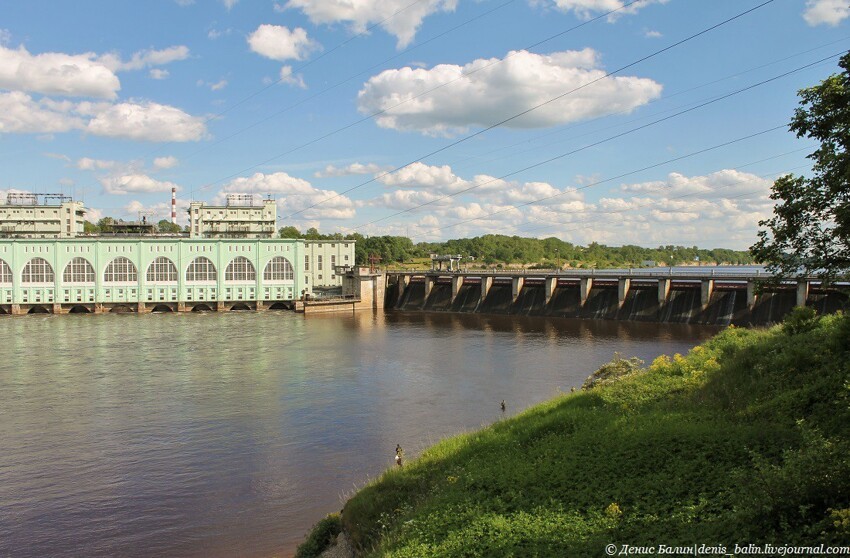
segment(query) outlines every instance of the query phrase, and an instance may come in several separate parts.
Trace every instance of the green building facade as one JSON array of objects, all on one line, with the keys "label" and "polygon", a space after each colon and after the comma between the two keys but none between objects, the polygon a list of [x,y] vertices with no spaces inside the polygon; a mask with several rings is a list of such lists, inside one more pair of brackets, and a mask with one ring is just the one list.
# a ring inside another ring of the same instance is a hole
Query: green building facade
[{"label": "green building facade", "polygon": [[0,313],[24,314],[33,311],[59,312],[146,311],[159,310],[186,311],[194,309],[262,309],[288,303],[311,293],[311,287],[300,262],[304,261],[304,241],[289,239],[193,239],[173,237],[138,238],[78,237],[71,239],[0,239]]}]

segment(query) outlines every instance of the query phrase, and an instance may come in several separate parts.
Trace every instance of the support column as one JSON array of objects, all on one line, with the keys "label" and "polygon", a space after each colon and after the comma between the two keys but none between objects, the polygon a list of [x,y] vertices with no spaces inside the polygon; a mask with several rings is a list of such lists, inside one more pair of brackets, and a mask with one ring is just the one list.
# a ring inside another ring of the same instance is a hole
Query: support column
[{"label": "support column", "polygon": [[52,308],[52,313],[55,314],[62,314],[62,307],[60,303],[53,303]]},{"label": "support column", "polygon": [[14,315],[22,315],[23,313],[21,309],[21,305],[19,304],[12,304],[11,307],[11,314]]},{"label": "support column", "polygon": [[524,283],[524,277],[512,277],[512,301],[516,301],[523,287]]},{"label": "support column", "polygon": [[671,286],[671,279],[658,279],[658,305],[660,309],[666,303],[668,299]]},{"label": "support column", "polygon": [[264,301],[260,300],[256,300],[256,311],[259,312],[264,311],[265,309]]},{"label": "support column", "polygon": [[630,288],[630,278],[620,278],[618,281],[618,308],[622,308],[624,304]]},{"label": "support column", "polygon": [[702,308],[705,309],[708,305],[710,301],[714,286],[714,280],[703,280],[701,283],[701,300]]},{"label": "support column", "polygon": [[754,308],[757,299],[756,290],[756,282],[751,280],[747,282],[747,306],[750,311]]},{"label": "support column", "polygon": [[215,306],[215,311],[218,312],[222,312],[226,310],[224,301],[216,301]]},{"label": "support column", "polygon": [[424,286],[425,286],[424,300],[427,302],[434,284],[436,278],[429,276],[425,276],[425,282]]},{"label": "support column", "polygon": [[147,312],[147,310],[146,306],[144,302],[137,302],[137,312],[138,314],[142,314]]},{"label": "support column", "polygon": [[94,312],[95,314],[99,314],[104,313],[104,308],[102,303],[95,303],[94,308]]},{"label": "support column", "polygon": [[545,302],[547,305],[550,301],[554,293],[554,291],[557,285],[557,277],[547,277],[545,281],[544,294],[545,292]]},{"label": "support column", "polygon": [[400,275],[398,281],[398,298],[396,302],[396,306],[401,301],[404,294],[409,286],[410,282],[410,275]]},{"label": "support column", "polygon": [[461,275],[457,275],[452,277],[452,287],[451,302],[453,303],[456,298],[461,287],[464,281],[464,277]]},{"label": "support column", "polygon": [[181,301],[177,303],[177,312],[186,312],[190,310],[187,306],[185,302]]},{"label": "support column", "polygon": [[797,287],[796,306],[801,307],[805,307],[809,292],[809,284],[807,280],[803,280],[797,282]]},{"label": "support column", "polygon": [[580,304],[583,308],[589,296],[593,283],[593,278],[587,277],[585,278],[581,278],[579,282],[580,296]]},{"label": "support column", "polygon": [[493,281],[493,276],[481,276],[481,290],[480,303],[483,303],[489,293],[490,288],[492,287]]}]

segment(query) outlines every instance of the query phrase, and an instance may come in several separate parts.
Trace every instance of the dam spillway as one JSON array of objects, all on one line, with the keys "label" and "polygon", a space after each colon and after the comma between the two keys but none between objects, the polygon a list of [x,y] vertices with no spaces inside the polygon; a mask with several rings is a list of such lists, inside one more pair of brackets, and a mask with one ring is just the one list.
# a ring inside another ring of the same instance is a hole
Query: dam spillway
[{"label": "dam spillway", "polygon": [[385,308],[406,311],[446,312],[541,316],[572,318],[719,325],[762,325],[781,321],[795,306],[811,307],[820,313],[831,313],[848,308],[847,284],[824,288],[816,277],[804,277],[778,282],[762,270],[714,267],[689,270],[666,268],[619,270],[520,271],[506,272],[387,271]]}]

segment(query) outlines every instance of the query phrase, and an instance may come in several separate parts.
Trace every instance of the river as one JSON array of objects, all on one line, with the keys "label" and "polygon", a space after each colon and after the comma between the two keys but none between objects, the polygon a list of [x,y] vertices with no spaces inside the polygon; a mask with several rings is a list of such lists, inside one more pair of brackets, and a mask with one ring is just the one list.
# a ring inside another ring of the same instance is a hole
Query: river
[{"label": "river", "polygon": [[507,400],[507,416],[582,383],[586,376],[617,353],[650,360],[662,353],[684,352],[719,328],[669,324],[466,315],[388,313],[309,317],[285,312],[258,313],[1,317],[0,331],[0,556],[29,557],[58,556],[229,556],[262,557],[291,554],[314,522],[341,507],[347,495],[391,465],[397,442],[410,458],[442,437],[478,427],[502,418],[499,401]]}]

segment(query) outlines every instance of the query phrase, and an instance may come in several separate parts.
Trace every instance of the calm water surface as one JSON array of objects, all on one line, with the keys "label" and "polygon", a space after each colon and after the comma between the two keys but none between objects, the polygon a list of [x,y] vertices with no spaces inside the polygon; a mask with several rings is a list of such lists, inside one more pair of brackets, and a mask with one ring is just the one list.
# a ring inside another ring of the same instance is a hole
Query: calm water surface
[{"label": "calm water surface", "polygon": [[509,415],[578,384],[616,352],[649,360],[662,353],[684,352],[718,328],[664,324],[557,320],[469,315],[400,314],[317,317],[271,312],[228,314],[58,316],[0,317],[0,556],[289,556],[313,522],[339,508],[353,489],[391,465],[397,442],[412,456],[443,436],[475,428],[500,418],[499,402],[505,398]]}]

